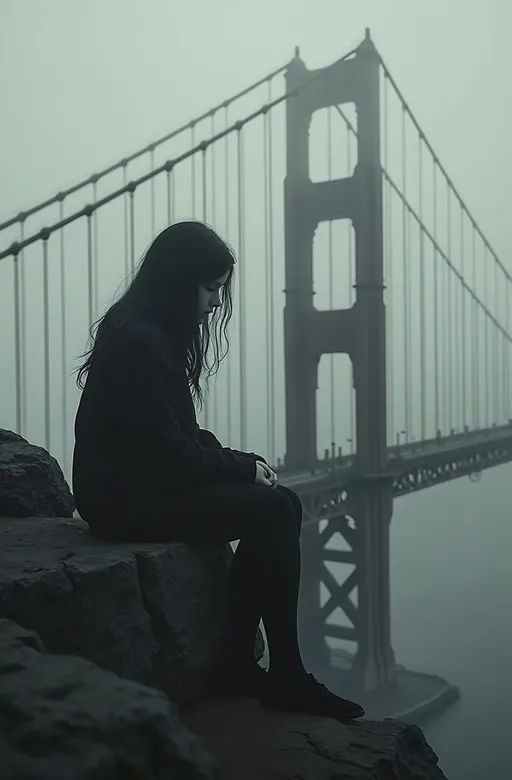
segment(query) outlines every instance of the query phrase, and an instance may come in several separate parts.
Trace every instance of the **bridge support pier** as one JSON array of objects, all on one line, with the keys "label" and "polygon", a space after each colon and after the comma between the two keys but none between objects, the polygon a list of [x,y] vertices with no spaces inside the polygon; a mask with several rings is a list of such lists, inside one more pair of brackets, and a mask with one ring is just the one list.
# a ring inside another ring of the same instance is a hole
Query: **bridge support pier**
[{"label": "bridge support pier", "polygon": [[358,593],[357,628],[358,644],[351,671],[355,688],[367,694],[381,690],[394,682],[396,675],[395,656],[391,645],[390,626],[390,556],[389,541],[392,512],[392,482],[377,477],[358,480],[354,485],[355,521],[356,530],[354,542]]}]

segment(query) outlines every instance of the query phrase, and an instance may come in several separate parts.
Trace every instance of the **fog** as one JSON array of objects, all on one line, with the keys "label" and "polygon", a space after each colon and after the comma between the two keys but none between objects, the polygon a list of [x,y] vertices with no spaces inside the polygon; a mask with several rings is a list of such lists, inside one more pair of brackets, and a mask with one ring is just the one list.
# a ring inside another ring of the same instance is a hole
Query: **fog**
[{"label": "fog", "polygon": [[[269,0],[182,4],[153,0],[91,0],[85,5],[73,0],[0,0],[0,222],[150,143],[292,59],[297,44],[308,69],[326,66],[360,43],[366,26],[426,135],[481,228],[507,269],[512,272],[509,206],[512,159],[508,145],[512,133],[511,54],[509,39],[512,11],[506,0],[433,0],[429,4],[408,0],[360,0],[351,4],[322,0],[313,3]],[[510,465],[488,471],[476,485],[464,479],[396,501],[392,529],[392,637],[397,661],[413,669],[442,675],[462,689],[461,703],[424,729],[449,780],[506,777],[509,761],[505,727],[512,684],[509,667],[512,570],[507,559],[512,540],[509,522]],[[263,179],[256,157],[249,157],[246,170],[245,261],[248,290],[246,324],[250,358],[247,372],[255,393],[248,400],[247,447],[284,454],[283,376],[276,378],[276,433],[260,422],[269,409],[263,359],[253,359],[266,322],[263,269],[256,259],[264,253]],[[66,247],[69,335],[65,360],[68,373],[87,338],[86,247],[83,225],[67,232]],[[318,453],[334,440],[345,448],[354,435],[350,401],[351,381],[347,358],[336,358],[335,422],[327,412],[333,395],[328,382],[329,358],[320,365]],[[44,438],[44,406],[41,393],[40,280],[35,262],[28,272],[27,373],[29,385],[27,436],[40,444]],[[340,223],[334,228],[334,256],[344,255],[344,264],[336,264],[332,293],[325,261],[328,238],[324,225],[315,237],[315,304],[320,308],[350,304],[350,231]],[[126,256],[115,221],[122,218],[121,200],[98,224],[100,254],[93,313],[100,314],[124,278]],[[0,387],[0,425],[14,427],[14,395],[4,378],[13,371],[13,345],[10,336],[12,282],[6,260],[0,261],[1,353],[6,370]],[[401,344],[404,323],[397,304],[388,322],[396,344],[391,365],[394,391],[390,409],[389,442],[404,427]],[[283,225],[275,221],[275,360],[278,373],[282,360]],[[67,430],[57,418],[63,400],[55,393],[51,449],[68,473],[70,426],[78,393],[69,389]],[[235,193],[228,207],[213,187],[208,198],[208,217],[222,232],[229,221],[228,236],[238,251]],[[276,173],[271,186],[277,211],[282,211],[282,180],[284,173],[284,111],[277,108],[273,130]],[[190,206],[190,174],[179,171],[175,183],[180,195],[174,217],[201,216],[201,195]],[[322,117],[314,117],[311,133],[311,178],[325,178],[325,152],[321,149]],[[152,238],[147,191],[140,196],[138,217],[144,224],[137,236],[135,253],[138,259]],[[225,441],[232,421],[217,405],[209,421]],[[157,183],[155,228],[165,226],[165,181]],[[261,91],[233,112],[230,122],[257,108],[269,98]],[[245,137],[245,147],[262,151],[262,129],[250,127]],[[399,121],[390,120],[390,155],[399,158]],[[418,409],[410,410],[410,436],[420,437]],[[348,175],[346,157],[338,156],[333,175]],[[486,283],[486,266],[478,260],[477,285],[481,291]],[[430,436],[435,430],[432,401],[428,396],[427,428]],[[187,149],[190,136],[171,148],[170,157]],[[52,276],[52,300],[56,302],[61,288]],[[197,141],[212,135],[209,124],[198,132]],[[50,334],[58,340],[59,322],[52,318]],[[478,376],[483,389],[492,385],[492,377]],[[277,77],[273,95],[283,91],[282,77]],[[222,396],[227,383],[227,373],[219,375]],[[236,192],[235,169],[230,170],[230,187]],[[346,135],[338,138],[340,149],[348,144]],[[238,330],[232,343],[236,362]],[[234,420],[233,445],[240,433]],[[44,227],[46,216],[32,228]]]}]

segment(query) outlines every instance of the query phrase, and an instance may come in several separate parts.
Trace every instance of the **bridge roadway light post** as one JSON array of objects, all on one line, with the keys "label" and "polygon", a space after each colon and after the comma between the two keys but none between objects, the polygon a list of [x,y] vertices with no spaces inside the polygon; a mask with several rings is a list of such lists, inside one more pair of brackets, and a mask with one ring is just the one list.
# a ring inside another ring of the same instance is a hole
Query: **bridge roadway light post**
[{"label": "bridge roadway light post", "polygon": [[[284,317],[285,349],[286,451],[285,466],[288,471],[312,471],[317,464],[316,396],[319,359],[322,354],[345,353],[351,356],[356,397],[356,445],[349,478],[341,485],[320,488],[313,486],[300,489],[306,520],[301,539],[303,562],[299,616],[301,647],[306,663],[324,667],[332,657],[325,638],[333,637],[355,641],[357,646],[350,673],[355,687],[366,694],[381,690],[394,681],[396,668],[390,636],[389,530],[392,513],[392,482],[386,475],[386,350],[383,272],[382,175],[380,156],[379,58],[368,35],[355,57],[319,71],[309,71],[297,54],[288,67],[286,78],[287,92],[295,92],[286,102],[287,162],[285,185],[285,302]],[[319,222],[351,218],[356,236],[356,302],[350,309],[321,312],[314,307],[313,264],[313,237]],[[309,174],[309,132],[313,111],[350,102],[356,105],[358,120],[358,161],[353,175],[343,179],[312,183]],[[335,532],[342,533],[352,550],[343,554],[343,561],[354,566],[352,574],[334,592],[332,575],[325,569],[326,560],[341,561],[326,545]],[[340,606],[354,627],[332,626],[326,619]],[[320,606],[320,585],[323,580],[331,594],[328,605]],[[354,586],[358,591],[357,609],[348,597]],[[319,520],[327,520],[329,526],[320,535]],[[350,521],[355,520],[355,533],[351,532]]]}]

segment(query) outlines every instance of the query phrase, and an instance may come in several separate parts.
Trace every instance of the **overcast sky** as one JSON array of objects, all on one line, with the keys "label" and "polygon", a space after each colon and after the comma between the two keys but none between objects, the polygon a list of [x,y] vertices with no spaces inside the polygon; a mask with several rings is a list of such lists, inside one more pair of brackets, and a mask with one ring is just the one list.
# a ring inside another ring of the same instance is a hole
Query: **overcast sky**
[{"label": "overcast sky", "polygon": [[508,0],[428,0],[355,0],[351,2],[336,0],[257,0],[197,0],[191,3],[157,0],[0,0],[0,89],[3,109],[0,127],[0,217],[6,217],[145,144],[291,58],[297,44],[309,68],[327,64],[358,43],[369,25],[375,42],[443,161],[502,255],[511,251],[506,242],[508,219],[507,184],[512,179],[510,79],[512,56],[509,40],[512,12]]}]

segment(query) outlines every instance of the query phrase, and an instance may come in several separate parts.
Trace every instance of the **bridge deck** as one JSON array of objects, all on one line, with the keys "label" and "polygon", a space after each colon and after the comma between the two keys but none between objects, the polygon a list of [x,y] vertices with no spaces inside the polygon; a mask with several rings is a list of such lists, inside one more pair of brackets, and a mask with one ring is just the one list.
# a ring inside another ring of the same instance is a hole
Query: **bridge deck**
[{"label": "bridge deck", "polygon": [[[512,461],[512,424],[503,425],[454,435],[443,439],[433,439],[405,444],[388,448],[388,465],[386,470],[394,479],[395,495],[399,496],[410,492],[428,487],[434,484],[481,472],[487,468]],[[354,468],[354,454],[317,462],[312,470],[292,472],[280,471],[279,479],[281,483],[300,492],[307,492],[337,483],[341,485],[355,475]]]}]

